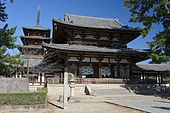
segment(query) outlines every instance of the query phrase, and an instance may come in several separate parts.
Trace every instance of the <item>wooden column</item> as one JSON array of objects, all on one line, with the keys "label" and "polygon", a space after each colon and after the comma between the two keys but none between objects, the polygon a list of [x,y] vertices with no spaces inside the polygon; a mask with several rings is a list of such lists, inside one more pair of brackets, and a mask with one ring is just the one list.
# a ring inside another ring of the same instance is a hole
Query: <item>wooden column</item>
[{"label": "wooden column", "polygon": [[117,77],[120,77],[120,65],[121,57],[118,57],[114,60],[117,61]]},{"label": "wooden column", "polygon": [[114,78],[114,65],[110,64],[110,68],[111,74],[112,75],[111,78]]},{"label": "wooden column", "polygon": [[40,73],[39,71],[38,76],[38,82],[39,84],[41,80],[40,76],[41,78]]},{"label": "wooden column", "polygon": [[101,61],[102,63],[103,58],[104,57],[100,56],[99,57],[97,60],[99,61],[98,66],[98,77],[101,78],[102,78],[102,66]]},{"label": "wooden column", "polygon": [[160,74],[161,73],[157,72],[158,84],[160,87],[161,83]]},{"label": "wooden column", "polygon": [[68,88],[67,90],[68,84],[68,62],[69,61],[65,60],[64,71],[64,80],[63,93],[63,109],[67,109],[67,100]]},{"label": "wooden column", "polygon": [[143,84],[145,80],[144,73],[142,70],[142,76],[143,80],[142,78],[142,82]]},{"label": "wooden column", "polygon": [[29,75],[29,70],[30,72],[29,68],[29,64],[30,66],[29,61],[29,55],[27,55],[27,78]]},{"label": "wooden column", "polygon": [[100,78],[102,78],[102,66],[100,61],[98,69],[99,76],[98,74],[99,79]]},{"label": "wooden column", "polygon": [[79,78],[82,78],[82,61],[84,58],[81,54],[80,57],[76,58],[79,60],[78,67],[78,72]]},{"label": "wooden column", "polygon": [[45,73],[42,73],[42,83],[46,82],[45,81]]},{"label": "wooden column", "polygon": [[79,78],[82,78],[82,61],[79,62],[79,68],[78,66],[79,72],[78,70],[79,74]]}]

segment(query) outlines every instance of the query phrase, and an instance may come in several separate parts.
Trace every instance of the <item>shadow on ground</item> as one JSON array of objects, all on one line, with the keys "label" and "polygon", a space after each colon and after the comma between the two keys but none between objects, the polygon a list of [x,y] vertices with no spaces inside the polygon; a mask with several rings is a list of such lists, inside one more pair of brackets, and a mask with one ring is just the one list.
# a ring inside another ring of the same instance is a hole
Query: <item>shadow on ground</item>
[{"label": "shadow on ground", "polygon": [[143,95],[147,95],[158,96],[162,98],[165,98],[170,99],[170,87],[162,86],[160,86],[156,84],[126,84],[121,87],[123,87],[130,91],[131,92],[133,92],[137,94]]},{"label": "shadow on ground", "polygon": [[170,110],[170,107],[163,107],[151,106],[151,107],[160,109],[169,110]]}]

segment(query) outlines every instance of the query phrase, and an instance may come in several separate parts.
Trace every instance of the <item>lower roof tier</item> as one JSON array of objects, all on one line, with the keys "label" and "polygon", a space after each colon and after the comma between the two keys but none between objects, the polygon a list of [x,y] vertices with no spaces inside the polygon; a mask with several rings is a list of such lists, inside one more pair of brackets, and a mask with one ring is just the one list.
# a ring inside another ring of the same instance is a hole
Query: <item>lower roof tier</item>
[{"label": "lower roof tier", "polygon": [[20,37],[23,44],[24,45],[37,44],[41,45],[43,43],[41,42],[50,43],[51,39],[50,37],[46,37],[34,36],[22,36]]},{"label": "lower roof tier", "polygon": [[170,64],[137,64],[133,66],[133,71],[136,72],[148,72],[146,71],[151,72],[170,72]]},{"label": "lower roof tier", "polygon": [[[66,54],[71,56],[74,55],[72,56],[80,55],[84,55],[89,56],[94,55],[102,57],[116,57],[118,59],[122,57],[126,57],[130,59],[130,60],[134,60],[131,62],[137,62],[142,61],[148,59],[148,50],[139,49],[123,48],[118,48],[120,49],[114,48],[100,47],[96,46],[92,46],[78,45],[61,44],[49,44],[43,43],[43,45],[42,46],[48,49],[51,49],[55,51],[55,52],[62,53],[66,53]],[[46,56],[48,56],[47,54]]]},{"label": "lower roof tier", "polygon": [[22,46],[18,48],[23,54],[28,55],[43,55],[43,50],[41,45],[32,45],[28,46]]}]

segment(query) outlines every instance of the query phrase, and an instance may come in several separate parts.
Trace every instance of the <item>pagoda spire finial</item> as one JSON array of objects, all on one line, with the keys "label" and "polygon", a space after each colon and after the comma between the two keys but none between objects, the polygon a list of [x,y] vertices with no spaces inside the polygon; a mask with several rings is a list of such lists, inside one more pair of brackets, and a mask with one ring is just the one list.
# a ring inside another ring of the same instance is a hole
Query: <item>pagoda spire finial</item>
[{"label": "pagoda spire finial", "polygon": [[39,3],[38,7],[37,20],[37,24],[39,27],[40,23],[40,5]]}]

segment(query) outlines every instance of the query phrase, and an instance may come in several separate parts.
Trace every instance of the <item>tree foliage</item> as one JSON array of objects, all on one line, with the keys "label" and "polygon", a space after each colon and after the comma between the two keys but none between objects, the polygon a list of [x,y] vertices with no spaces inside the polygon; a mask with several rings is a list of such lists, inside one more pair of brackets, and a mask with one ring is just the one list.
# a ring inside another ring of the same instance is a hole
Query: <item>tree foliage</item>
[{"label": "tree foliage", "polygon": [[167,50],[166,45],[166,41],[170,39],[170,0],[125,0],[124,5],[132,14],[131,15],[130,22],[138,22],[143,24],[144,26],[144,28],[142,32],[140,33],[145,37],[152,29],[153,25],[157,24],[161,26],[163,29],[163,30],[156,33],[154,37],[152,42],[148,42],[148,44],[151,50],[150,57],[152,59],[152,63],[160,63],[164,62],[164,63],[169,61],[169,56],[166,51]]},{"label": "tree foliage", "polygon": [[[0,0],[0,21],[5,24],[3,28],[0,28],[0,74],[5,73],[5,74],[9,74],[12,70],[14,66],[15,67],[22,64],[22,62],[18,57],[18,55],[15,56],[11,56],[7,51],[8,49],[12,49],[17,48],[17,45],[15,44],[16,38],[17,37],[13,36],[16,30],[16,27],[12,28],[8,28],[8,24],[5,23],[8,17],[8,16],[5,12],[6,7],[5,4],[5,0]],[[15,0],[10,1],[12,2]]]}]

